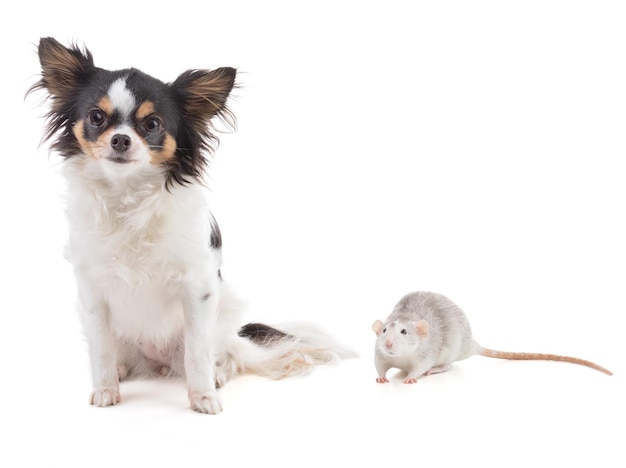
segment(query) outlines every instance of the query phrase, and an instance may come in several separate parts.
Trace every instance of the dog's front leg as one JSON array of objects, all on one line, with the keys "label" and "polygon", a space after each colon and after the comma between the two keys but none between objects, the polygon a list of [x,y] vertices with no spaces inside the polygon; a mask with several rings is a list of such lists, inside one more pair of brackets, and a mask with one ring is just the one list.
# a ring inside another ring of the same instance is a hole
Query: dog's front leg
[{"label": "dog's front leg", "polygon": [[184,364],[191,409],[201,413],[216,414],[222,412],[222,405],[216,389],[214,374],[214,362],[212,349],[211,334],[216,319],[219,300],[219,294],[216,287],[215,291],[199,295],[195,293],[187,294],[188,298],[184,307],[185,323],[185,341]]},{"label": "dog's front leg", "polygon": [[103,302],[98,302],[85,299],[84,294],[81,295],[82,309],[81,317],[88,344],[91,368],[93,389],[90,398],[90,404],[100,407],[114,405],[120,402],[119,379],[117,369],[117,344],[110,325],[107,305]]}]

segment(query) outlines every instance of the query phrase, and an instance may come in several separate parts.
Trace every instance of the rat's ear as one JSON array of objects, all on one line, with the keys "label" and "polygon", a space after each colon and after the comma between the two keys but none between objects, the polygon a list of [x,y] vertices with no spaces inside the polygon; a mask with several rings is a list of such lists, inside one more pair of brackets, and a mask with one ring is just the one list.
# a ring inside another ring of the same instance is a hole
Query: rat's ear
[{"label": "rat's ear", "polygon": [[372,328],[375,332],[376,336],[379,336],[381,333],[383,326],[383,322],[379,320],[377,320],[373,323]]},{"label": "rat's ear", "polygon": [[428,335],[429,331],[429,324],[427,321],[423,320],[419,320],[416,324],[415,328],[417,333],[420,338],[424,338]]},{"label": "rat's ear", "polygon": [[63,101],[70,99],[78,87],[91,72],[95,69],[92,55],[86,48],[83,52],[77,45],[67,48],[52,37],[40,38],[38,53],[42,69],[42,79],[30,90],[45,89],[55,101],[57,99]]}]

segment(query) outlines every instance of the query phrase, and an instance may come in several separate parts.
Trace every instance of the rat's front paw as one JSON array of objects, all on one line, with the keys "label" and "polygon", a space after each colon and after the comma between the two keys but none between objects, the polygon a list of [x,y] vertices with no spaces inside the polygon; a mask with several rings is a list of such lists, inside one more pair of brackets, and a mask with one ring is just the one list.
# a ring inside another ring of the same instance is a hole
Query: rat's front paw
[{"label": "rat's front paw", "polygon": [[119,389],[117,388],[98,387],[93,390],[90,396],[89,404],[99,407],[104,407],[114,405],[119,403],[121,399]]},{"label": "rat's front paw", "polygon": [[380,377],[377,377],[376,382],[379,383],[389,383],[389,380],[384,376]]},{"label": "rat's front paw", "polygon": [[222,410],[222,405],[219,397],[215,391],[203,392],[205,393],[197,392],[190,392],[189,395],[190,405],[193,410],[200,413],[211,414],[219,414]]},{"label": "rat's front paw", "polygon": [[408,377],[404,379],[403,383],[406,384],[413,384],[417,383],[417,378],[412,377]]}]

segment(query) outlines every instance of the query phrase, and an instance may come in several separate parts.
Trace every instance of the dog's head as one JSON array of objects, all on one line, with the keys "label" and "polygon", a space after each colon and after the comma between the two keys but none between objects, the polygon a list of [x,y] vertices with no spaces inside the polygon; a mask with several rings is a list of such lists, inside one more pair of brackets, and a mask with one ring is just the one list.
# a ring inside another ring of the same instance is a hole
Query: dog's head
[{"label": "dog's head", "polygon": [[213,70],[189,70],[181,74],[174,82],[166,84],[134,68],[112,71],[96,67],[91,53],[76,46],[65,47],[53,38],[41,38],[38,51],[42,69],[41,79],[28,91],[45,90],[51,102],[44,140],[54,138],[52,148],[66,158],[78,158],[87,165],[103,172],[125,174],[147,170],[162,173],[168,187],[174,183],[184,184],[201,177],[207,163],[205,154],[214,150],[217,139],[210,129],[210,121],[215,117],[221,117],[232,123],[232,117],[226,105],[227,99],[234,85],[236,70],[232,68],[220,68]]}]

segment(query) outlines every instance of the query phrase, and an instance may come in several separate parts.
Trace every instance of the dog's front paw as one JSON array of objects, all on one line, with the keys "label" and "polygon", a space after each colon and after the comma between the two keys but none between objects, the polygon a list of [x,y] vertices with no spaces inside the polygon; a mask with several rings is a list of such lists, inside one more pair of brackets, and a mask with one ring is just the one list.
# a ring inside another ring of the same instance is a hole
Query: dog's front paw
[{"label": "dog's front paw", "polygon": [[104,407],[114,405],[119,403],[121,399],[119,389],[115,388],[100,387],[94,389],[91,394],[90,399],[90,404],[99,407]]},{"label": "dog's front paw", "polygon": [[197,392],[190,392],[189,395],[190,405],[193,410],[200,413],[211,414],[219,414],[222,410],[222,405],[219,397],[215,391],[203,392],[205,393]]}]

